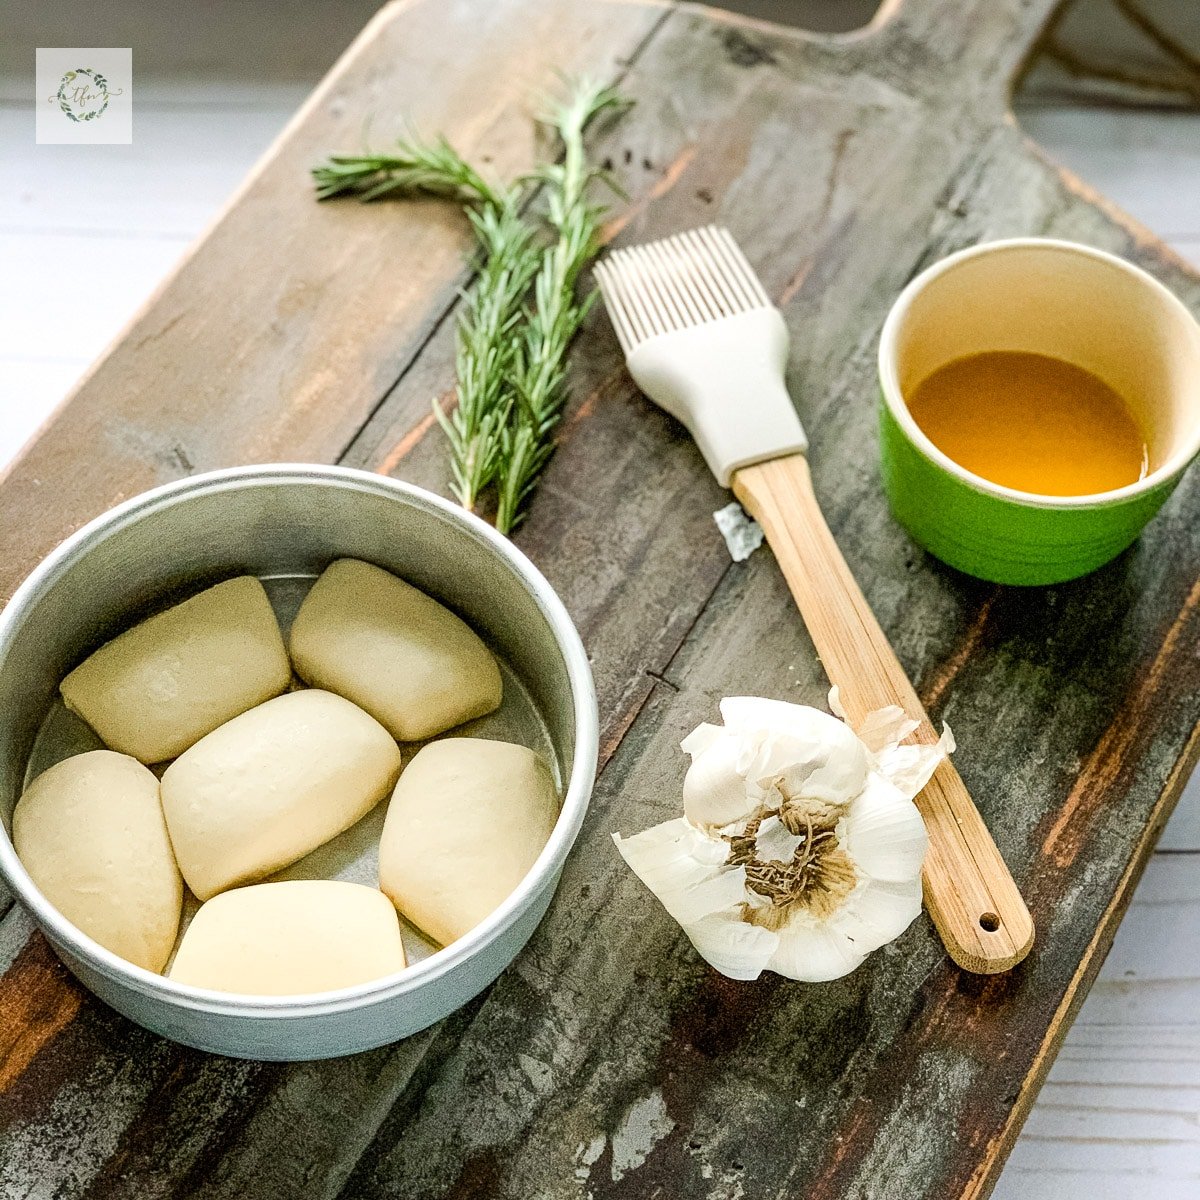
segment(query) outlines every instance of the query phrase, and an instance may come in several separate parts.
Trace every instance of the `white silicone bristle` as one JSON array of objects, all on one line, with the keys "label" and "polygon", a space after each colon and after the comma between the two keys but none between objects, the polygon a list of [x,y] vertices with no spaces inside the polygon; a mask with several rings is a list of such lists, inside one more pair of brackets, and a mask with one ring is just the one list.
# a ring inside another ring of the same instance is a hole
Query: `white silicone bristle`
[{"label": "white silicone bristle", "polygon": [[716,321],[755,309],[770,307],[771,303],[759,279],[728,230],[709,225],[654,242],[615,251],[596,266],[596,276],[608,312],[626,355],[650,337]]}]

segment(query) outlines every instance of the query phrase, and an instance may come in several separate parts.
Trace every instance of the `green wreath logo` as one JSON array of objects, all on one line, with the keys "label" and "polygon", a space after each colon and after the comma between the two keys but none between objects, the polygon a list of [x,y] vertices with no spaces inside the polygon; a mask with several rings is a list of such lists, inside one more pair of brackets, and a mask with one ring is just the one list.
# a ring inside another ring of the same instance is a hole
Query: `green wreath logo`
[{"label": "green wreath logo", "polygon": [[122,90],[111,90],[105,77],[98,71],[86,68],[67,71],[63,76],[56,94],[49,99],[49,103],[57,103],[68,119],[76,123],[96,120],[105,113],[110,97],[122,95]]}]

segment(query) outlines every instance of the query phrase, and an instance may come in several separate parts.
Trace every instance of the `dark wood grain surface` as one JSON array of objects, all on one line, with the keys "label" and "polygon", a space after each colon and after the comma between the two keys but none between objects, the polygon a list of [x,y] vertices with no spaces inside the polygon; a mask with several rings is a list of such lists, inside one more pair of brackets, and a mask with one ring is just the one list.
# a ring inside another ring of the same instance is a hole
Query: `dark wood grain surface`
[{"label": "dark wood grain surface", "polygon": [[1193,471],[1138,544],[1092,578],[1041,590],[1003,589],[958,576],[916,550],[890,518],[879,488],[874,441],[874,349],[887,306],[914,272],[953,249],[1003,235],[1049,233],[1115,250],[1148,268],[1200,312],[1200,280],[1151,238],[1037,155],[1007,114],[1008,83],[1054,7],[1052,0],[898,0],[865,35],[815,39],[693,9],[577,0],[425,1],[386,8],[317,92],[205,239],[0,484],[0,587],[5,595],[63,535],[124,496],[197,470],[274,459],[344,461],[445,490],[444,450],[427,405],[452,386],[452,325],[467,230],[439,204],[314,204],[306,168],[328,151],[358,147],[365,117],[381,142],[411,114],[508,175],[532,161],[528,98],[564,68],[621,80],[638,107],[596,139],[632,197],[609,233],[630,242],[716,219],[733,229],[785,313],[794,340],[788,378],[812,440],[814,483],[842,549],[930,711],[955,727],[959,767],[1029,899],[1040,933],[1031,957],[1009,976],[973,978],[952,966],[925,917],[848,979],[820,986],[732,983],[711,972],[615,855],[608,834],[636,831],[675,812],[684,765],[677,741],[728,693],[751,692],[822,704],[826,683],[774,562],[765,551],[732,566],[710,514],[727,501],[682,430],[636,393],[598,310],[579,341],[574,397],[548,478],[518,539],[562,594],[594,659],[603,723],[602,771],[590,815],[550,913],[525,952],[487,993],[439,1026],[393,1047],[317,1065],[239,1063],[184,1049],[141,1030],[80,991],[16,907],[0,927],[0,1180],[7,1196],[156,1198],[439,1197],[907,1200],[986,1196],[1196,754],[1200,695],[1200,477]]}]

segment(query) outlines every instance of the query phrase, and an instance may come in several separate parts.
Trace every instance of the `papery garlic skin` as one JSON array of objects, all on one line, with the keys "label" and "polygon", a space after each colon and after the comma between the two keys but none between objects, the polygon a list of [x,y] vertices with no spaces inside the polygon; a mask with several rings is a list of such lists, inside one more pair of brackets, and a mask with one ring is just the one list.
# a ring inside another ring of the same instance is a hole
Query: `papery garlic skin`
[{"label": "papery garlic skin", "polygon": [[757,806],[758,797],[750,795],[745,777],[739,767],[742,760],[743,749],[741,740],[712,725],[700,725],[682,744],[683,749],[694,756],[685,778],[683,788],[684,812],[697,825],[722,826],[745,817]]},{"label": "papery garlic skin", "polygon": [[[950,726],[943,723],[943,732],[934,746],[902,742],[920,725],[895,704],[870,712],[856,731],[858,737],[867,748],[874,767],[910,798],[916,796],[926,784],[939,763],[957,748]],[[831,711],[844,720],[848,720],[840,702],[839,691],[836,685],[830,689],[829,700]]]},{"label": "papery garlic skin", "polygon": [[[795,980],[828,981],[852,972],[869,953],[897,937],[921,911],[921,871],[927,846],[925,825],[912,799],[954,746],[948,728],[936,746],[901,744],[916,726],[896,707],[869,714],[861,737],[840,719],[812,708],[756,698],[729,698],[721,703],[724,726],[700,725],[681,745],[693,758],[684,786],[685,815],[615,843],[628,864],[682,927],[705,960],[732,979],[755,979],[765,968]],[[829,700],[838,709],[836,690]]]}]

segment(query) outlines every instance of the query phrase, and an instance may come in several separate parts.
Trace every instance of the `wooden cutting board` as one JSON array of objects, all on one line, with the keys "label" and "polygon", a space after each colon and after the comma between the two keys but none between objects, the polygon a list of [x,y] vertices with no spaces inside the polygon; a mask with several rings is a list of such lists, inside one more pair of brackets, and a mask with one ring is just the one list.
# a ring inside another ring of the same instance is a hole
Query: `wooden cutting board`
[{"label": "wooden cutting board", "polygon": [[1053,9],[1054,0],[894,0],[863,35],[812,38],[697,9],[589,0],[424,1],[385,8],[306,104],[192,254],[0,483],[0,594],[6,594],[62,536],[122,498],[194,471],[271,459],[341,461],[444,489],[445,459],[428,401],[452,387],[452,336],[466,229],[452,209],[436,203],[314,204],[306,170],[329,151],[358,149],[366,119],[381,144],[411,116],[508,177],[531,163],[530,98],[561,70],[619,80],[638,106],[597,140],[632,199],[609,233],[630,242],[719,219],[744,245],[792,328],[790,382],[813,440],[815,484],[842,548],[929,709],[956,729],[959,767],[1028,897],[1040,934],[1030,959],[1010,975],[979,979],[954,968],[925,918],[851,977],[825,986],[732,983],[711,972],[618,859],[608,834],[637,831],[675,811],[684,765],[677,742],[728,693],[748,692],[822,704],[826,683],[774,562],[765,551],[732,566],[710,514],[726,502],[685,433],[635,392],[600,311],[580,337],[575,392],[558,453],[519,541],[561,592],[593,656],[603,719],[602,773],[588,821],[550,914],[524,954],[488,993],[439,1026],[398,1045],[336,1062],[292,1065],[232,1062],[177,1047],[119,1018],[76,986],[16,908],[0,924],[0,1175],[54,1196],[289,1197],[803,1197],[807,1200],[930,1200],[987,1195],[1074,1012],[1101,963],[1142,866],[1196,756],[1200,693],[1200,476],[1194,471],[1136,546],[1089,580],[1032,591],[997,588],[952,573],[916,550],[887,514],[876,473],[874,347],[887,306],[909,277],[942,254],[987,238],[1046,232],[1128,255],[1200,311],[1200,280],[1152,238],[1037,154],[1006,111],[1010,80]]}]

